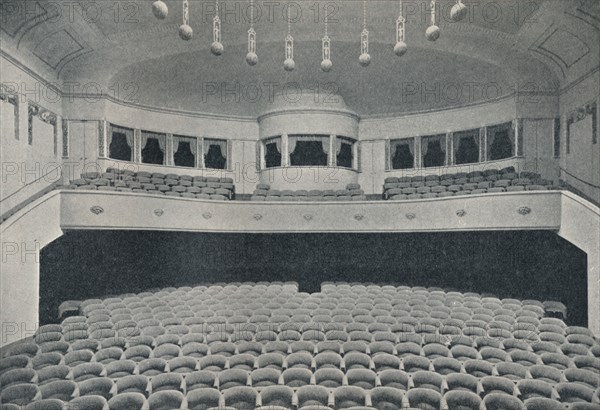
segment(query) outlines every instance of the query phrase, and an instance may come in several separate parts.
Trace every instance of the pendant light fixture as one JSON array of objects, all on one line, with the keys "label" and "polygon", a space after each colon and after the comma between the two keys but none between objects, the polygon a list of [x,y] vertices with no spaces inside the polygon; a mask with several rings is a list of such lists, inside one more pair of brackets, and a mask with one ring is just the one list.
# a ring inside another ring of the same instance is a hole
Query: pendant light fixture
[{"label": "pendant light fixture", "polygon": [[213,42],[211,45],[211,51],[213,55],[220,56],[223,52],[224,48],[221,42],[221,21],[219,17],[219,0],[215,0],[215,15],[213,19]]},{"label": "pendant light fixture", "polygon": [[399,0],[400,13],[396,21],[396,43],[394,47],[394,53],[399,57],[404,55],[407,51],[407,45],[405,42],[405,24],[406,20],[402,14],[402,0]]},{"label": "pendant light fixture", "polygon": [[248,31],[248,52],[246,56],[246,61],[248,65],[252,66],[256,65],[258,61],[258,57],[256,53],[256,32],[254,29],[254,0],[250,0],[250,8],[251,12],[250,23],[250,28]]},{"label": "pendant light fixture", "polygon": [[363,0],[363,29],[361,33],[361,53],[359,57],[359,62],[361,66],[366,67],[370,64],[370,60],[371,60],[370,56],[368,52],[369,46],[369,33],[367,29],[366,10],[366,0]]}]

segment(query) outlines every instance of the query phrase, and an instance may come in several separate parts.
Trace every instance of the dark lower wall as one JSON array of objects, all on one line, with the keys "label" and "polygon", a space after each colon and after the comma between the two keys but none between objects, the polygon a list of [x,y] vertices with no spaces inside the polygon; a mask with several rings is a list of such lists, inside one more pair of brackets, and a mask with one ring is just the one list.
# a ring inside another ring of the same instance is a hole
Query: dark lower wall
[{"label": "dark lower wall", "polygon": [[295,280],[303,291],[318,291],[322,281],[350,281],[406,284],[416,286],[436,286],[524,299],[560,300],[569,307],[569,322],[585,326],[587,319],[586,254],[552,232],[542,231],[392,234],[213,234],[124,231],[71,231],[41,251],[40,319],[43,324],[55,320],[57,304],[68,299],[80,299],[129,292],[136,292],[155,287],[178,286],[206,282]]}]

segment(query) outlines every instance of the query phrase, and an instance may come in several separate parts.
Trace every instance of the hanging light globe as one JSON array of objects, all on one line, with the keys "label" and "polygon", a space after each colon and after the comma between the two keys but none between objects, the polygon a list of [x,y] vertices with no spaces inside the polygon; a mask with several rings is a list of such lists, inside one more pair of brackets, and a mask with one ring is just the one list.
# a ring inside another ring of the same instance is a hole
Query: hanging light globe
[{"label": "hanging light globe", "polygon": [[212,43],[211,47],[211,51],[213,55],[218,56],[222,55],[224,48],[221,42],[216,41]]},{"label": "hanging light globe", "polygon": [[323,72],[329,72],[332,68],[332,61],[329,59],[323,59],[321,63],[321,68]]},{"label": "hanging light globe", "polygon": [[258,62],[258,58],[257,54],[253,52],[249,52],[246,56],[246,61],[248,65],[253,66],[257,64]]},{"label": "hanging light globe", "polygon": [[407,44],[403,41],[398,41],[394,47],[394,53],[399,57],[403,56],[407,51]]},{"label": "hanging light globe", "polygon": [[152,11],[154,15],[156,18],[161,20],[166,18],[168,14],[168,7],[163,1],[159,0],[153,2],[152,7]]},{"label": "hanging light globe", "polygon": [[463,20],[466,17],[468,9],[467,9],[466,5],[461,2],[459,2],[452,7],[450,15],[452,20],[456,22]]},{"label": "hanging light globe", "polygon": [[191,39],[193,35],[193,31],[191,27],[190,26],[186,24],[182,24],[179,28],[179,34],[180,38],[186,41],[190,40]]},{"label": "hanging light globe", "polygon": [[359,62],[361,66],[366,67],[370,64],[371,59],[369,54],[368,53],[364,53],[359,56]]},{"label": "hanging light globe", "polygon": [[295,67],[295,62],[293,59],[289,58],[284,61],[284,69],[289,72],[293,71]]},{"label": "hanging light globe", "polygon": [[427,28],[426,32],[426,36],[427,40],[432,41],[436,41],[440,36],[440,28],[436,25],[432,25]]}]

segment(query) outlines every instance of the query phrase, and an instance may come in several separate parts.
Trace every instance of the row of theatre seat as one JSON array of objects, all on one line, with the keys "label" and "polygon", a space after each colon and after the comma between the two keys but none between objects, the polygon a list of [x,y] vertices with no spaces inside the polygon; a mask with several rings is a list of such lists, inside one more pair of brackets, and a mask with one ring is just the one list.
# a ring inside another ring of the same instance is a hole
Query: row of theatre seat
[{"label": "row of theatre seat", "polygon": [[92,172],[82,173],[79,179],[72,180],[69,185],[63,186],[62,189],[75,189],[109,191],[130,192],[137,192],[177,197],[222,200],[235,199],[235,188],[232,178],[211,176],[196,176],[142,172],[133,172],[128,170],[108,168],[105,173]]},{"label": "row of theatre seat", "polygon": [[240,410],[267,407],[311,410],[318,408],[343,409],[357,407],[383,410],[408,408],[447,409],[584,409],[600,407],[600,345],[588,328],[567,325],[555,312],[566,318],[566,309],[557,302],[545,303],[429,288],[333,283],[324,283],[320,292],[311,294],[299,292],[295,283],[239,283],[173,288],[64,303],[62,324],[41,326],[33,337],[3,349],[0,370],[3,408],[127,409],[187,409],[228,408]]},{"label": "row of theatre seat", "polygon": [[562,189],[562,187],[542,178],[539,174],[530,172],[517,173],[513,166],[499,170],[493,169],[482,171],[477,171],[466,173],[404,177],[389,177],[385,179],[383,189],[383,199],[402,200],[436,198],[473,194],[494,193],[502,192],[535,191],[553,189]]},{"label": "row of theatre seat", "polygon": [[272,190],[269,184],[258,184],[250,199],[253,201],[364,201],[368,199],[359,184],[349,183],[345,189],[333,190]]}]

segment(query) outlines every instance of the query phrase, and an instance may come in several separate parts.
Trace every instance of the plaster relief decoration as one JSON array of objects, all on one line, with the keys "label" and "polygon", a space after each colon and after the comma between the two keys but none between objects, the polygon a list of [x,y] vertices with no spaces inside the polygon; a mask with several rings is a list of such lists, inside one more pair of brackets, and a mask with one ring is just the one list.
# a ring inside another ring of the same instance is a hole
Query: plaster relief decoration
[{"label": "plaster relief decoration", "polygon": [[571,126],[576,123],[583,120],[591,115],[592,123],[592,131],[591,140],[592,144],[597,144],[598,140],[597,113],[597,102],[595,101],[584,106],[579,107],[569,115],[567,119],[566,142],[566,153],[570,155],[571,147]]},{"label": "plaster relief decoration", "polygon": [[162,209],[155,209],[154,212],[154,214],[158,217],[162,216],[164,214],[164,210]]},{"label": "plaster relief decoration", "polygon": [[354,219],[358,221],[360,221],[364,219],[364,215],[362,214],[356,214],[355,216],[354,214]]},{"label": "plaster relief decoration", "polygon": [[313,215],[311,214],[307,214],[303,215],[303,217],[307,222],[312,220],[313,219]]},{"label": "plaster relief decoration", "polygon": [[412,213],[408,213],[405,215],[407,219],[412,220],[416,218],[416,214]]},{"label": "plaster relief decoration", "polygon": [[32,146],[33,140],[33,118],[39,114],[39,107],[35,105],[29,104],[28,109],[28,144]]},{"label": "plaster relief decoration", "polygon": [[202,214],[203,218],[208,220],[212,218],[212,214],[210,212],[206,212]]},{"label": "plaster relief decoration", "polygon": [[466,211],[462,209],[461,209],[457,211],[456,210],[456,215],[459,217],[464,217],[466,215]]},{"label": "plaster relief decoration", "polygon": [[101,159],[102,158],[106,157],[106,121],[102,120],[98,122],[98,155]]},{"label": "plaster relief decoration", "polygon": [[34,129],[33,124],[33,119],[37,117],[41,121],[50,125],[53,127],[53,147],[54,155],[57,155],[58,146],[57,123],[58,119],[57,115],[50,111],[36,104],[29,102],[28,109],[28,144],[31,145],[33,144]]},{"label": "plaster relief decoration", "polygon": [[16,94],[12,93],[8,90],[6,86],[2,85],[0,88],[0,102],[5,103],[11,104],[13,106],[14,120],[14,133],[15,139],[19,140],[19,126],[18,103],[18,97]]},{"label": "plaster relief decoration", "polygon": [[95,205],[90,208],[90,210],[93,214],[98,215],[104,212],[104,210],[101,206]]},{"label": "plaster relief decoration", "polygon": [[64,119],[62,121],[62,157],[64,158],[68,158],[69,156],[69,138],[68,140],[69,127],[68,120]]},{"label": "plaster relief decoration", "polygon": [[530,214],[532,210],[531,209],[531,208],[524,206],[523,206],[518,209],[518,213],[524,216]]},{"label": "plaster relief decoration", "polygon": [[257,221],[259,221],[264,217],[260,214],[255,214],[254,216],[253,214],[253,219]]}]

